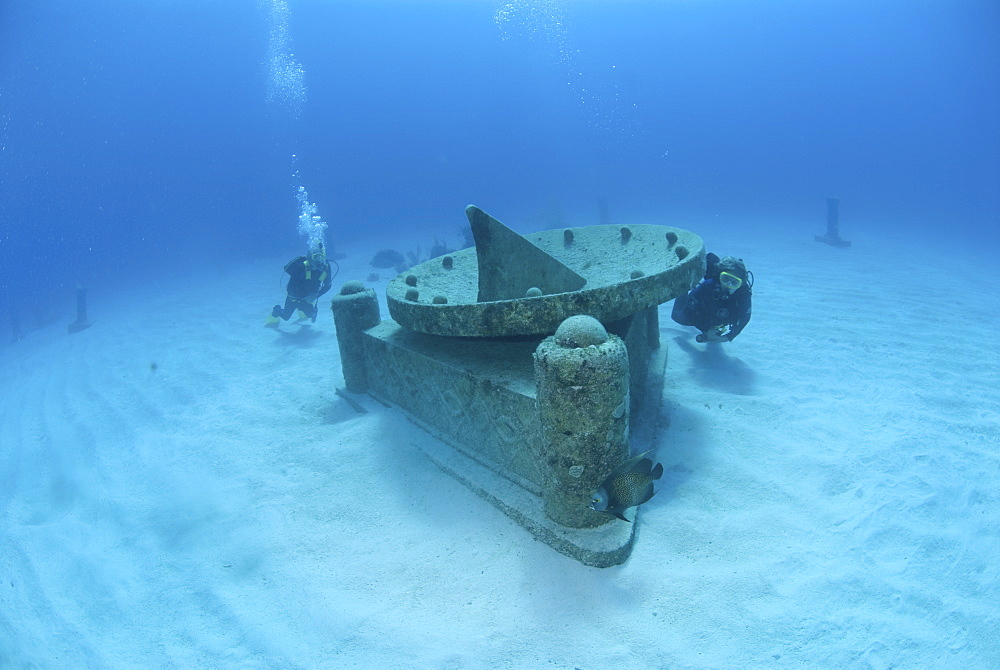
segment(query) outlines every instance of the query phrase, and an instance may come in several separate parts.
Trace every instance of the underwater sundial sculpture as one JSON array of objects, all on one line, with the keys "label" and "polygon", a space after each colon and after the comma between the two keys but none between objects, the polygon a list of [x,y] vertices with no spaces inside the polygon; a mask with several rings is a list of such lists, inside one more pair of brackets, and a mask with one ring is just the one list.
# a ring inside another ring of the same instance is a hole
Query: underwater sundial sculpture
[{"label": "underwater sundial sculpture", "polygon": [[635,442],[652,439],[666,353],[660,348],[657,307],[691,288],[703,274],[705,253],[701,238],[688,231],[660,225],[602,225],[552,230],[521,236],[473,205],[466,209],[477,246],[420,263],[391,281],[386,291],[391,320],[381,320],[375,291],[356,281],[346,283],[332,303],[347,391],[369,395],[403,409],[413,421],[447,443],[427,454],[436,464],[546,544],[588,565],[603,567],[623,563],[631,552],[635,525],[589,508],[590,498],[608,475],[638,449]]}]

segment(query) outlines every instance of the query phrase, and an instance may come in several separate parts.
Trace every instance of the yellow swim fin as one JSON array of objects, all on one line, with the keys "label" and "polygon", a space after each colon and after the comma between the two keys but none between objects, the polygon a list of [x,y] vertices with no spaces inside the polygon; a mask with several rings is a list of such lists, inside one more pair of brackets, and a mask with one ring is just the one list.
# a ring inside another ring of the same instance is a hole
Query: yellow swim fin
[{"label": "yellow swim fin", "polygon": [[277,328],[280,322],[279,318],[274,316],[273,314],[268,314],[265,320],[264,326],[267,327]]}]

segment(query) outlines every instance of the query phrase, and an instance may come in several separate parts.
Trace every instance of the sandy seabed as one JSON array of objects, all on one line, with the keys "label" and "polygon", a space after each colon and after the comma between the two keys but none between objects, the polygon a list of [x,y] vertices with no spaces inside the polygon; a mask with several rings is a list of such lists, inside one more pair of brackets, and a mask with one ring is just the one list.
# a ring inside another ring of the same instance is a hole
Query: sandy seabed
[{"label": "sandy seabed", "polygon": [[[393,409],[357,415],[333,390],[343,384],[330,314],[324,307],[317,324],[262,328],[263,315],[279,297],[275,279],[284,258],[106,300],[92,293],[93,328],[69,337],[59,324],[0,350],[0,668],[535,668],[601,670],[608,668],[1000,668],[1000,324],[994,286],[984,287],[964,254],[911,239],[856,235],[850,250],[814,243],[811,230],[697,227],[712,251],[741,255],[755,274],[754,318],[731,345],[700,345],[661,308],[661,337],[669,357],[658,454],[666,470],[656,497],[643,507],[636,550],[625,565],[603,570],[583,566],[549,549],[426,461],[417,446],[429,438]],[[337,282],[367,276],[375,244],[350,251]]]}]

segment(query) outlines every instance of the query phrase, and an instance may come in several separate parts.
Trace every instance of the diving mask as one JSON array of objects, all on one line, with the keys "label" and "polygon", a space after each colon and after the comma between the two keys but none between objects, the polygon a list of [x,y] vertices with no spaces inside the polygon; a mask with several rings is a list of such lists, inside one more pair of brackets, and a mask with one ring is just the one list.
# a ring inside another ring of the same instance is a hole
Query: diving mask
[{"label": "diving mask", "polygon": [[313,252],[308,256],[308,266],[315,270],[323,269],[326,263],[325,253],[321,251]]},{"label": "diving mask", "polygon": [[740,288],[743,282],[741,278],[731,273],[723,271],[719,276],[719,284],[730,292],[734,292]]}]

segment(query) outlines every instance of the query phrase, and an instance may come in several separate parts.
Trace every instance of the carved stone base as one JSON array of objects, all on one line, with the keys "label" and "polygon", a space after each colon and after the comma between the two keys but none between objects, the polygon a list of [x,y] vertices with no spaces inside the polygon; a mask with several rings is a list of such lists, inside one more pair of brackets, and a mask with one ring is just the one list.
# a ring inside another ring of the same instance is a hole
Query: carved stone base
[{"label": "carved stone base", "polygon": [[[533,354],[541,339],[488,341],[430,336],[405,329],[391,321],[385,321],[363,332],[370,396],[403,409],[413,422],[441,440],[438,447],[423,449],[429,458],[444,471],[515,521],[540,541],[588,566],[603,567],[620,564],[629,557],[634,539],[635,525],[608,517],[608,523],[594,528],[572,529],[551,521],[545,513],[544,499],[546,445],[537,404]],[[657,313],[655,307],[608,326],[608,330],[622,338],[628,348],[632,382],[630,390],[630,422],[654,426],[659,410],[666,350],[658,345]],[[631,452],[643,451],[651,447],[632,438]],[[647,441],[656,433],[652,429],[638,432]]]}]

